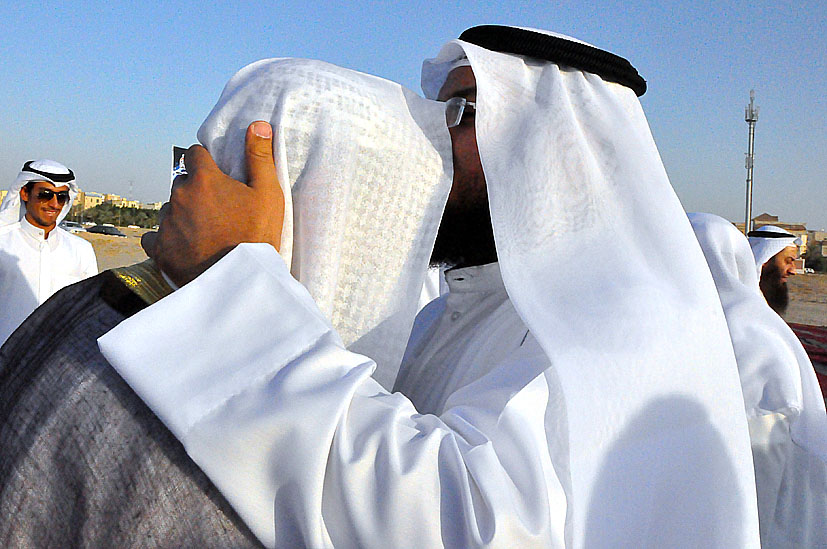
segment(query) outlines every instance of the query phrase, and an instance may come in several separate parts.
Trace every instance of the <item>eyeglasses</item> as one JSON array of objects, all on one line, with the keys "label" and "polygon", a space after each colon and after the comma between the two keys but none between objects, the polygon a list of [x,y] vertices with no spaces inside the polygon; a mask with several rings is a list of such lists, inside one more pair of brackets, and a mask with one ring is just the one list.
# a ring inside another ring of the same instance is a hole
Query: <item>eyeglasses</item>
[{"label": "eyeglasses", "polygon": [[467,110],[474,114],[476,107],[474,102],[469,101],[462,97],[452,97],[445,102],[445,114],[447,127],[452,128],[457,126],[461,123],[463,115]]},{"label": "eyeglasses", "polygon": [[52,197],[56,197],[59,204],[64,205],[68,201],[69,197],[69,191],[60,191],[56,192],[52,190],[46,189],[40,189],[37,195],[37,198],[42,201],[51,201]]}]

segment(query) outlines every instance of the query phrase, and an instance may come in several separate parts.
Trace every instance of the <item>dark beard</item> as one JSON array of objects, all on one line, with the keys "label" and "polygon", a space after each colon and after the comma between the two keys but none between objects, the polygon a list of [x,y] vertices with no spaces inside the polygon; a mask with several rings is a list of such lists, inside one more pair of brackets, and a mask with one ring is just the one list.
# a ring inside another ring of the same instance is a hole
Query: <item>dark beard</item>
[{"label": "dark beard", "polygon": [[459,207],[446,207],[439,229],[430,260],[431,266],[446,266],[450,268],[458,268],[481,265],[496,262],[497,257],[488,205],[487,200],[482,200],[475,204],[464,204]]},{"label": "dark beard", "polygon": [[786,282],[781,282],[781,271],[773,264],[768,263],[762,270],[759,286],[769,306],[777,313],[783,316],[786,312],[789,302],[789,290]]}]

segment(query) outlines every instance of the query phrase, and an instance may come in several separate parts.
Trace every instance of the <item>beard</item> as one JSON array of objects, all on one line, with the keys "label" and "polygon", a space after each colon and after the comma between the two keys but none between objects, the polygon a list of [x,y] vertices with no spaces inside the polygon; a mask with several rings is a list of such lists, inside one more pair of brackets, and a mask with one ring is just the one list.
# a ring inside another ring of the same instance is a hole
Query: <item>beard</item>
[{"label": "beard", "polygon": [[789,302],[789,290],[786,282],[781,282],[781,271],[775,264],[767,263],[762,270],[759,286],[769,306],[778,314],[783,316],[786,312]]},{"label": "beard", "polygon": [[467,203],[453,204],[449,201],[442,218],[430,260],[431,266],[444,266],[450,268],[460,268],[497,262],[497,256],[487,198],[480,200],[474,200]]}]

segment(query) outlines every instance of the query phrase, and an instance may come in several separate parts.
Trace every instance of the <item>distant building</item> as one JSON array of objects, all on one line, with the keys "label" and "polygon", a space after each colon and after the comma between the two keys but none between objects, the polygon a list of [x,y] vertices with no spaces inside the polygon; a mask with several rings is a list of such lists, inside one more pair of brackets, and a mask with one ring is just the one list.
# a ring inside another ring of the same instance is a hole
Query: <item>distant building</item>
[{"label": "distant building", "polygon": [[80,204],[82,212],[83,211],[93,208],[103,203],[104,203],[105,197],[103,194],[91,191],[85,192],[78,193],[78,196],[75,201],[75,204]]},{"label": "distant building", "polygon": [[6,194],[7,194],[8,190],[0,190],[0,203],[4,199]]},{"label": "distant building", "polygon": [[810,236],[811,234],[811,240],[814,242],[822,242],[827,240],[827,231],[811,231]]},{"label": "distant building", "polygon": [[160,210],[164,203],[165,202],[153,202],[149,203],[143,203],[139,206],[144,209],[155,210]]},{"label": "distant building", "polygon": [[124,207],[127,200],[116,194],[106,193],[104,203],[111,204],[116,207]]},{"label": "distant building", "polygon": [[822,257],[827,257],[827,231],[809,231],[809,242],[815,245],[820,248],[820,253]]}]

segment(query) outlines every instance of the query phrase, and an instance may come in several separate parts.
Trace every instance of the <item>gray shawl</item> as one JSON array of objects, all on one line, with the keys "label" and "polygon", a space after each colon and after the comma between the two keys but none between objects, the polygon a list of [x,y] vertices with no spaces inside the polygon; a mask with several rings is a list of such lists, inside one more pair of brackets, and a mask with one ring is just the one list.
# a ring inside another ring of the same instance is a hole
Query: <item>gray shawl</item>
[{"label": "gray shawl", "polygon": [[183,447],[101,356],[95,339],[145,306],[130,281],[109,271],[61,290],[35,311],[0,349],[0,540],[1,547],[247,547],[259,544],[223,497],[185,452]]}]

